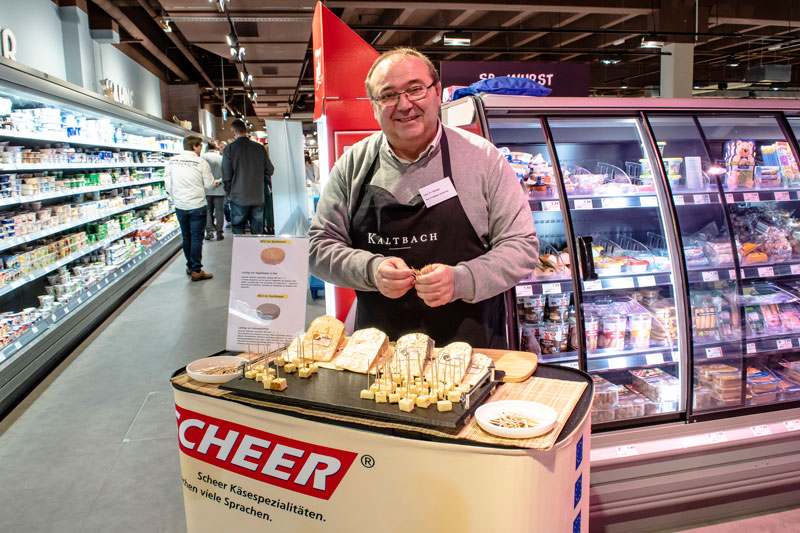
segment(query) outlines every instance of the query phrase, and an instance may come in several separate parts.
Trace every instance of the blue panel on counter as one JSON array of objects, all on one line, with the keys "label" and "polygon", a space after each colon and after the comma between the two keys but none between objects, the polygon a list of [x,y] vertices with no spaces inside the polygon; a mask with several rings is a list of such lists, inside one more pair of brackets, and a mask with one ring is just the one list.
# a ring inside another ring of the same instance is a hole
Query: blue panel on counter
[{"label": "blue panel on counter", "polygon": [[581,531],[581,513],[579,512],[573,522],[573,527],[572,529],[573,533],[580,533]]},{"label": "blue panel on counter", "polygon": [[578,478],[575,484],[574,491],[574,503],[573,508],[577,507],[580,502],[582,495],[582,473]]},{"label": "blue panel on counter", "polygon": [[575,468],[576,470],[581,466],[583,458],[583,436],[577,441],[576,449],[576,453]]}]

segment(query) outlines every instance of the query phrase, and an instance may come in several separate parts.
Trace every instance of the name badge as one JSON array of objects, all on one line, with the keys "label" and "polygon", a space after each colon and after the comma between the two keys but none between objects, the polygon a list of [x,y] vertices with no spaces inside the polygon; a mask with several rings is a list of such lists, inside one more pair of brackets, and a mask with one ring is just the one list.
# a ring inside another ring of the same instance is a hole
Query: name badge
[{"label": "name badge", "polygon": [[419,189],[419,192],[427,208],[430,208],[444,201],[457,196],[457,194],[452,181],[448,178],[444,178]]}]

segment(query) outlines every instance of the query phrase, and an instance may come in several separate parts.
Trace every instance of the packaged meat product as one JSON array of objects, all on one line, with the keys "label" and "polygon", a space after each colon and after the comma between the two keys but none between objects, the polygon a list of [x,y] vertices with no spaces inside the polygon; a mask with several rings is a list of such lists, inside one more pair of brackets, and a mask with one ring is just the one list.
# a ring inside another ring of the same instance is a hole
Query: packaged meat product
[{"label": "packaged meat product", "polygon": [[586,348],[588,352],[596,352],[598,348],[598,338],[600,321],[598,317],[594,315],[587,315],[584,320],[584,328],[586,344]]},{"label": "packaged meat product", "polygon": [[759,393],[772,392],[777,390],[780,380],[767,369],[756,367],[747,367],[747,385],[750,392],[755,393]]},{"label": "packaged meat product", "polygon": [[700,381],[709,384],[713,383],[714,376],[718,374],[725,374],[731,376],[740,377],[740,371],[738,368],[724,364],[708,364],[697,367],[697,369]]},{"label": "packaged meat product", "polygon": [[645,407],[647,400],[641,395],[626,387],[622,387],[619,394],[619,399],[616,410],[616,419],[623,419],[636,418],[645,416]]},{"label": "packaged meat product", "polygon": [[616,408],[610,408],[604,409],[600,408],[596,409],[593,407],[591,412],[591,416],[592,424],[603,423],[614,421],[616,417]]},{"label": "packaged meat product", "polygon": [[796,361],[780,360],[779,363],[780,369],[783,376],[796,383],[800,384],[800,361]]},{"label": "packaged meat product", "polygon": [[794,304],[786,304],[781,306],[779,315],[782,327],[787,331],[791,331],[793,332],[800,331],[800,308]]},{"label": "packaged meat product", "polygon": [[[781,379],[779,383],[777,388],[779,396],[781,401],[800,399],[800,384],[795,383],[791,381],[785,379]],[[778,372],[778,377],[782,375]]]},{"label": "packaged meat product", "polygon": [[778,393],[776,390],[771,392],[765,392],[761,393],[753,392],[747,397],[747,403],[753,405],[759,405],[775,403],[778,399]]},{"label": "packaged meat product", "polygon": [[633,377],[630,387],[656,402],[673,401],[678,401],[680,394],[680,381],[670,374],[659,368],[648,368],[642,369],[628,370]]},{"label": "packaged meat product", "polygon": [[593,375],[592,377],[594,384],[594,396],[593,407],[604,408],[610,407],[617,404],[621,387],[612,383],[597,375]]},{"label": "packaged meat product", "polygon": [[712,408],[714,404],[712,397],[712,390],[707,386],[700,384],[695,384],[693,394],[695,409],[702,410]]},{"label": "packaged meat product", "polygon": [[712,379],[712,384],[715,391],[739,389],[741,386],[741,375],[737,372],[736,374],[730,373],[714,373]]}]

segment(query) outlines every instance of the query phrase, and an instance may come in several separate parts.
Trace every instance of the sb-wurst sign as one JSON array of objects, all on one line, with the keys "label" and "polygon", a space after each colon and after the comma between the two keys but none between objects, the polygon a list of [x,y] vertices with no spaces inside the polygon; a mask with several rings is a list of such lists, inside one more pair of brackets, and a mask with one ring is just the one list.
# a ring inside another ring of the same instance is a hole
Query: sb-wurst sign
[{"label": "sb-wurst sign", "polygon": [[503,76],[509,76],[529,79],[553,90],[550,96],[569,96],[580,97],[589,95],[590,79],[590,65],[583,63],[535,62],[521,61],[485,61],[481,62],[465,61],[441,61],[440,66],[440,73],[443,86],[466,86],[482,80]]}]

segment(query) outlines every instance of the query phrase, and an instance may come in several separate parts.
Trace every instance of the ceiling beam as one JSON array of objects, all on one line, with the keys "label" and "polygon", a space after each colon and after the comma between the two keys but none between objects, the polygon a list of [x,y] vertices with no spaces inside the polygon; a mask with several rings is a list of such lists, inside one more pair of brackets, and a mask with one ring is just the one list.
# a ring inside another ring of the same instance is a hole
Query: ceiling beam
[{"label": "ceiling beam", "polygon": [[189,81],[189,76],[177,65],[136,26],[118,7],[108,0],[92,0],[96,5],[119,23],[119,25],[133,37],[138,40],[143,47],[170,70],[182,81]]},{"label": "ceiling beam", "polygon": [[[165,34],[198,72],[207,83],[210,88],[216,89],[216,85],[211,80],[203,68],[181,38],[173,31],[165,32]],[[159,13],[154,10],[149,4],[147,0],[138,0],[139,4],[150,17],[156,22],[160,17]],[[156,0],[159,7],[163,13],[163,7],[160,2],[160,0]]]},{"label": "ceiling beam", "polygon": [[[463,24],[467,23],[479,13],[477,10],[465,10],[450,21],[448,25],[456,29]],[[424,45],[430,45],[442,39],[444,32],[441,31],[426,39]]]},{"label": "ceiling beam", "polygon": [[[552,26],[555,28],[562,28],[584,17],[590,13],[585,12],[580,13],[576,13]],[[548,32],[540,32],[533,36],[514,43],[513,47],[519,47],[542,37],[543,36],[548,34]],[[519,60],[529,60],[539,55],[539,53],[536,53],[524,56]]]},{"label": "ceiling beam", "polygon": [[652,13],[652,9],[648,8],[622,7],[609,7],[606,2],[590,6],[562,5],[545,5],[534,3],[525,4],[480,2],[450,2],[440,1],[434,4],[427,0],[415,2],[405,1],[394,2],[390,1],[375,1],[365,2],[358,0],[331,0],[325,3],[328,8],[361,8],[365,7],[385,9],[421,9],[454,10],[461,11],[471,9],[481,11],[531,12],[552,13],[572,13],[622,15],[630,14],[645,15]]},{"label": "ceiling beam", "polygon": [[[414,13],[415,9],[413,8],[403,8],[403,10],[400,14],[395,21],[395,25],[402,25],[406,23],[411,17]],[[381,45],[386,43],[396,32],[395,30],[389,30],[382,33],[379,38],[375,44]]]}]

